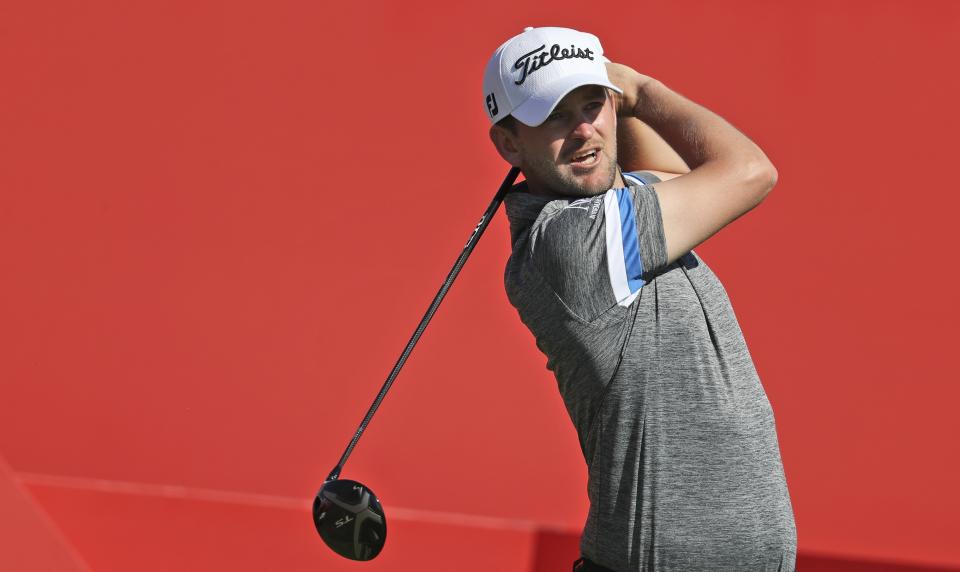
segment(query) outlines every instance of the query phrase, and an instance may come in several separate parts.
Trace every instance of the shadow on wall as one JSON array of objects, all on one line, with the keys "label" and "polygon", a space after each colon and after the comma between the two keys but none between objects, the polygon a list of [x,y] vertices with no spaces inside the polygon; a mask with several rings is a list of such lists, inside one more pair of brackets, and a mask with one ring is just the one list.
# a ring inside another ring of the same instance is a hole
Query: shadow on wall
[{"label": "shadow on wall", "polygon": [[[866,560],[856,560],[820,555],[806,555],[801,553],[797,559],[797,572],[960,572],[960,568],[929,567],[902,563],[888,563]],[[531,572],[555,572],[571,570],[573,561],[579,557],[579,535],[566,531],[556,531],[542,530],[537,533],[534,563]]]}]

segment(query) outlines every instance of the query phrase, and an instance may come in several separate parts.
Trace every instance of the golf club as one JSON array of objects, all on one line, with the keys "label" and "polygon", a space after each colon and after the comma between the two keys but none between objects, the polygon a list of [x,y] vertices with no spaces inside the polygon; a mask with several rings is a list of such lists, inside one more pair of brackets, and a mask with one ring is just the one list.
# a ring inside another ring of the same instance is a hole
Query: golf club
[{"label": "golf club", "polygon": [[315,526],[322,539],[332,550],[347,558],[360,561],[373,559],[381,552],[386,539],[386,519],[381,503],[372,490],[359,482],[338,478],[347,460],[425,329],[520,172],[519,168],[513,166],[508,173],[492,201],[468,239],[462,251],[393,368],[341,457],[320,488],[314,500],[312,513]]}]

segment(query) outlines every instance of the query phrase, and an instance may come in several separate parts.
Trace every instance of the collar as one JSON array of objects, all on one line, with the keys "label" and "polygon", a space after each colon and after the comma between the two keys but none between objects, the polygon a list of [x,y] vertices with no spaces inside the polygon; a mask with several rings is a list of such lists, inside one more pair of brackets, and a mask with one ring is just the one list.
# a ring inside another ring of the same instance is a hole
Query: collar
[{"label": "collar", "polygon": [[[511,243],[516,243],[522,234],[539,216],[548,203],[559,200],[568,202],[575,199],[568,196],[554,195],[534,195],[529,192],[525,181],[513,186],[504,199],[505,210],[510,225]],[[627,186],[645,184],[641,178],[631,173],[621,173]]]}]

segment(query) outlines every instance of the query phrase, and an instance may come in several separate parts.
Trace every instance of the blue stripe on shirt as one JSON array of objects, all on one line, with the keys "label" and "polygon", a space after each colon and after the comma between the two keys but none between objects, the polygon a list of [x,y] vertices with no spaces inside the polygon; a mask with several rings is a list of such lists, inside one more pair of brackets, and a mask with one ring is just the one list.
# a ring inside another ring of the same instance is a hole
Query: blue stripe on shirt
[{"label": "blue stripe on shirt", "polygon": [[636,216],[631,192],[627,189],[616,189],[621,222],[621,234],[623,245],[624,260],[629,288],[631,292],[637,292],[645,283],[641,278],[644,271],[639,249],[639,242],[636,225]]}]

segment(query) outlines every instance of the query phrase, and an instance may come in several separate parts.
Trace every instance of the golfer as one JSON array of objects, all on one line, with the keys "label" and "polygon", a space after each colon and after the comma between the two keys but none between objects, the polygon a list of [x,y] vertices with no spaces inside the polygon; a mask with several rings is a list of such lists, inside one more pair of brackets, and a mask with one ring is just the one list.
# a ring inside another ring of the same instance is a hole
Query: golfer
[{"label": "golfer", "polygon": [[484,75],[484,107],[492,124],[489,134],[501,157],[522,170],[525,179],[505,199],[513,249],[504,274],[508,297],[546,357],[578,435],[588,470],[589,512],[581,540],[581,558],[573,566],[578,571],[794,571],[796,531],[771,408],[725,290],[710,268],[692,249],[759,204],[776,184],[777,171],[760,148],[719,116],[680,95],[657,80],[606,60],[596,36],[564,28],[529,28],[497,48]]}]

